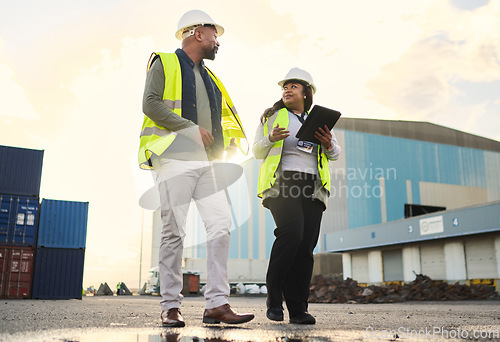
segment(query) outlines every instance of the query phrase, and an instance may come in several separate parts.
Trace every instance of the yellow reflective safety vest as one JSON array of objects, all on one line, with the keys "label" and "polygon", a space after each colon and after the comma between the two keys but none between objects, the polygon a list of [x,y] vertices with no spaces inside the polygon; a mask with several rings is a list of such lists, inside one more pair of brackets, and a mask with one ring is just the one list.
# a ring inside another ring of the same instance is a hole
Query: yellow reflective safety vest
[{"label": "yellow reflective safety vest", "polygon": [[[176,133],[156,124],[149,117],[145,115],[142,127],[138,157],[139,166],[143,169],[152,169],[151,156],[160,156],[172,143],[176,137]],[[163,96],[163,103],[169,107],[176,114],[182,117],[182,78],[181,67],[176,53],[153,53],[148,63],[148,71],[155,57],[159,56],[164,67],[165,81],[165,86]],[[227,148],[232,138],[235,138],[235,143],[245,155],[248,153],[248,143],[240,119],[232,102],[223,84],[215,75],[212,71],[206,68],[208,72],[215,84],[221,92],[222,96],[222,101],[221,124],[223,132],[224,148]]]},{"label": "yellow reflective safety vest", "polygon": [[[262,198],[265,191],[273,187],[277,178],[277,172],[281,159],[283,148],[284,140],[281,140],[274,143],[267,156],[260,167],[258,185],[258,196]],[[328,191],[328,195],[330,192],[330,177],[329,162],[326,154],[322,152],[321,146],[318,146],[318,167],[321,183],[321,187]],[[289,123],[289,116],[287,108],[281,108],[278,112],[267,119],[263,127],[263,135],[267,136],[269,131],[273,129],[278,123],[280,127],[287,128]]]}]

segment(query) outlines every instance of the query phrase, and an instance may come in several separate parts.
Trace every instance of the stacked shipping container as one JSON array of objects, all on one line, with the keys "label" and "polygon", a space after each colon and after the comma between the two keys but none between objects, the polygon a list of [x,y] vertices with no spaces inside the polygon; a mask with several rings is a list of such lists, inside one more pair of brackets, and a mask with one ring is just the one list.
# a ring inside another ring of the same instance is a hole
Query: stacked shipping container
[{"label": "stacked shipping container", "polygon": [[34,246],[36,242],[36,237],[38,222],[39,199],[35,197],[22,197],[10,194],[0,194],[0,245]]},{"label": "stacked shipping container", "polygon": [[26,247],[0,246],[0,292],[4,298],[30,298],[31,292],[33,271],[34,251],[34,247]]},{"label": "stacked shipping container", "polygon": [[4,146],[0,146],[0,298],[81,299],[88,210],[88,202],[59,201],[43,199],[40,206],[39,190],[40,191],[43,151]]},{"label": "stacked shipping container", "polygon": [[0,298],[30,298],[31,294],[35,251],[39,213],[39,196],[43,158],[43,151],[4,146],[0,146],[0,273]]},{"label": "stacked shipping container", "polygon": [[43,158],[44,151],[4,146],[0,146],[0,193],[5,194],[11,194],[19,196],[34,197],[38,198],[40,190]]},{"label": "stacked shipping container", "polygon": [[82,298],[82,287],[84,258],[86,243],[86,235],[88,211],[88,202],[78,202],[43,199],[41,203],[40,219],[33,286],[32,298],[47,299],[59,299]]}]

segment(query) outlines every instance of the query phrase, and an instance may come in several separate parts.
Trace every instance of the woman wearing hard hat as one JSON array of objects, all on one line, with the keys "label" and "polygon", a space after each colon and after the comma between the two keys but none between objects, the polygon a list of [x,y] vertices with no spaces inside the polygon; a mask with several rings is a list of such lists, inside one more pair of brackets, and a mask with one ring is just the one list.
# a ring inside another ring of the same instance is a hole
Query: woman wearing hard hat
[{"label": "woman wearing hard hat", "polygon": [[323,211],[325,211],[330,190],[330,175],[328,161],[338,159],[341,150],[333,133],[327,127],[318,129],[315,135],[320,144],[299,140],[295,136],[308,114],[316,88],[310,73],[298,68],[292,68],[278,84],[282,87],[282,98],[271,107],[265,110],[256,133],[253,149],[254,157],[263,160],[259,173],[258,194],[263,200],[263,205],[271,211],[276,225],[274,232],[276,238],[272,247],[266,279],[267,291],[267,318],[276,321],[284,321],[282,301],[284,297],[291,323],[302,324],[315,324],[315,318],[307,312],[308,306],[309,289],[313,266],[313,250],[317,243]]}]

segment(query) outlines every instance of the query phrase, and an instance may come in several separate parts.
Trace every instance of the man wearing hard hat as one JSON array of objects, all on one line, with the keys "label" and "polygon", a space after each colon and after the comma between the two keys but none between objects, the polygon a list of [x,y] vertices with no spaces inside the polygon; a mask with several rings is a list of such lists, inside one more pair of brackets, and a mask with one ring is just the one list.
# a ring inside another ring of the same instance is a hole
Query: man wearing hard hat
[{"label": "man wearing hard hat", "polygon": [[140,138],[139,163],[142,169],[153,169],[160,197],[162,226],[159,260],[159,266],[162,325],[168,327],[184,327],[185,323],[180,312],[182,283],[183,278],[181,265],[186,221],[190,200],[194,199],[207,232],[207,288],[205,292],[206,304],[202,322],[211,324],[223,322],[234,324],[248,322],[254,318],[253,314],[236,314],[227,302],[230,292],[227,270],[227,262],[229,250],[231,219],[229,204],[225,193],[214,186],[214,172],[211,166],[213,161],[221,158],[225,150],[239,148],[244,151],[246,139],[240,120],[229,96],[222,83],[204,64],[203,59],[214,59],[219,47],[218,37],[224,33],[224,29],[213,21],[209,15],[199,9],[186,12],[180,19],[175,36],[182,41],[182,49],[178,49],[173,53],[153,53],[148,64],[148,71],[143,100],[144,121]]}]

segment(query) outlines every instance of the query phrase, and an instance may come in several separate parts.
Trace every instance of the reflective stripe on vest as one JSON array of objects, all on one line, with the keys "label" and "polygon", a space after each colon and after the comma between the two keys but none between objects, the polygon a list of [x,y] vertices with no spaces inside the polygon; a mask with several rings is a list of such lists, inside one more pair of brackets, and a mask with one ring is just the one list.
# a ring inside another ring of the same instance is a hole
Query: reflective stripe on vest
[{"label": "reflective stripe on vest", "polygon": [[[160,156],[169,147],[176,137],[176,133],[154,123],[149,117],[145,115],[140,136],[140,143],[138,159],[140,167],[144,169],[151,169],[152,165],[150,159],[153,155]],[[163,65],[165,77],[165,87],[163,95],[163,103],[175,113],[182,117],[182,76],[180,64],[176,53],[153,53],[148,63],[148,71],[155,56],[159,56]],[[224,149],[228,146],[232,138],[235,138],[235,143],[245,155],[248,153],[248,143],[240,120],[232,102],[225,88],[220,80],[207,68],[207,70],[222,94],[222,115],[221,122],[223,131],[224,143]]]},{"label": "reflective stripe on vest", "polygon": [[329,165],[329,161],[325,153],[322,152],[322,150],[321,146],[318,146],[318,168],[320,177],[322,184],[322,185],[330,194],[331,185],[330,172]]},{"label": "reflective stripe on vest", "polygon": [[[271,188],[274,184],[276,180],[276,172],[280,163],[283,147],[284,140],[281,140],[274,143],[267,156],[260,167],[258,185],[258,196],[262,197],[263,192]],[[268,118],[263,127],[263,135],[267,136],[269,131],[271,131],[278,123],[280,127],[287,128],[289,123],[289,117],[287,108],[282,108],[277,113]],[[323,187],[330,192],[330,175],[328,159],[324,153],[322,153],[320,145],[318,147],[318,168],[321,181]]]},{"label": "reflective stripe on vest", "polygon": [[[150,159],[153,155],[159,156],[168,148],[175,138],[176,133],[156,124],[148,116],[144,115],[144,119],[142,129],[140,136],[140,144],[138,158],[139,166],[144,169],[151,169],[152,165]],[[148,63],[148,71],[155,56],[159,56],[163,65],[165,77],[165,87],[163,95],[163,103],[175,113],[180,116],[182,115],[182,77],[180,63],[175,53],[153,53]]]},{"label": "reflective stripe on vest", "polygon": [[224,148],[227,148],[232,138],[234,138],[236,146],[242,151],[244,155],[248,155],[249,146],[241,121],[229,95],[223,84],[211,70],[206,67],[209,74],[222,94],[222,101],[221,124],[223,130]]},{"label": "reflective stripe on vest", "polygon": [[[257,193],[259,197],[262,197],[262,193],[273,186],[276,180],[276,171],[280,163],[284,140],[279,140],[274,143],[270,151],[260,167],[258,183],[258,189]],[[280,127],[287,128],[289,123],[288,109],[285,108],[281,109],[275,114],[268,118],[264,124],[263,131],[263,135],[267,136],[269,131],[271,131],[278,123]]]}]

